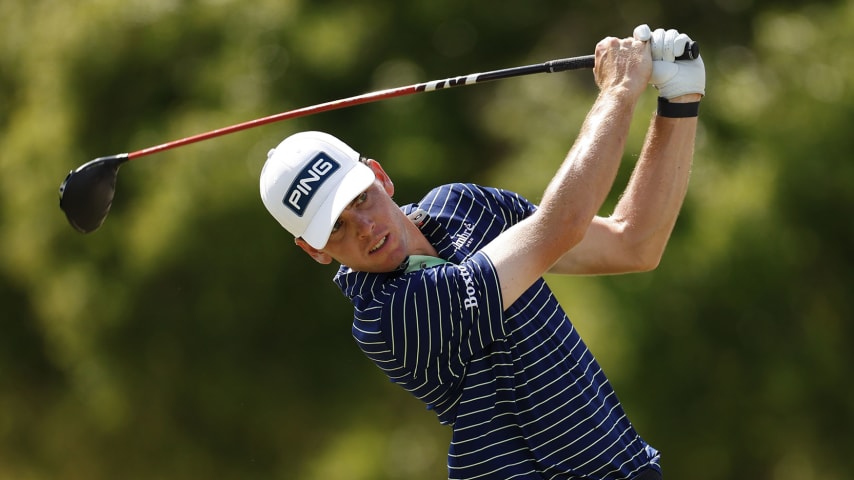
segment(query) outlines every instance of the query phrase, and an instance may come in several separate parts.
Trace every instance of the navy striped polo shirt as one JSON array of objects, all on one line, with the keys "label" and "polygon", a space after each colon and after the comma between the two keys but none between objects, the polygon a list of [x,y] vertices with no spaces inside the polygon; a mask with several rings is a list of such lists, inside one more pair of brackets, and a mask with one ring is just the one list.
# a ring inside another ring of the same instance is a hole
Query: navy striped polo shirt
[{"label": "navy striped polo shirt", "polygon": [[493,478],[498,479],[631,479],[649,468],[660,472],[658,452],[641,438],[627,418],[607,378],[543,279],[538,280],[507,311],[503,311],[498,278],[490,259],[478,250],[506,229],[534,212],[537,207],[513,192],[467,184],[451,184],[431,190],[418,205],[403,205],[404,214],[424,209],[428,215],[420,229],[447,263],[410,271],[402,270],[383,274],[355,272],[342,265],[334,280],[354,305],[353,335],[360,348],[391,380],[413,394],[435,412],[440,422],[454,428],[448,456],[449,479]]}]

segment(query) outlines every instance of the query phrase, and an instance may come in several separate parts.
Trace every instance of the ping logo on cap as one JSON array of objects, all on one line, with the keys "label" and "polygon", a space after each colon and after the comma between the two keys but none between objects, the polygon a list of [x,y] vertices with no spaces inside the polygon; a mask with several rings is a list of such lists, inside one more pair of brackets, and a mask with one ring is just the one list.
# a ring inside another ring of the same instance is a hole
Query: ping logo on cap
[{"label": "ping logo on cap", "polygon": [[313,197],[323,184],[339,169],[341,165],[322,151],[312,159],[307,164],[297,175],[287,191],[283,199],[283,203],[298,216],[302,217]]}]

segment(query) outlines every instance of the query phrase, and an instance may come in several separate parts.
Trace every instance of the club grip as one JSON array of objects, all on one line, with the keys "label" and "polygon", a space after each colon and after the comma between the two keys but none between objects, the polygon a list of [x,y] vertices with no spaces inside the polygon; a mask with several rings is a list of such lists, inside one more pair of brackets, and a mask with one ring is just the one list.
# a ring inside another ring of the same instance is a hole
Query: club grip
[{"label": "club grip", "polygon": [[595,64],[595,59],[594,55],[588,55],[584,56],[574,57],[547,61],[545,65],[547,68],[548,72],[552,73],[570,70],[583,69],[592,69]]},{"label": "club grip", "polygon": [[[547,70],[552,73],[563,71],[581,69],[592,69],[595,64],[595,55],[582,56],[553,60],[545,63]],[[684,53],[675,59],[678,60],[693,60],[699,57],[700,53],[699,42],[693,41],[687,45]]]}]

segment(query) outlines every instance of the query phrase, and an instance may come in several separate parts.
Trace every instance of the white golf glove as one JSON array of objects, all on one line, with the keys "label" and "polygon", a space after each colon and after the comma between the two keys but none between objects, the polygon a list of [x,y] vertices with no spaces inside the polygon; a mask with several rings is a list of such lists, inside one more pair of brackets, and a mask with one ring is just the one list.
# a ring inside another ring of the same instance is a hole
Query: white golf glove
[{"label": "white golf glove", "polygon": [[684,53],[691,41],[689,36],[672,29],[668,30],[658,29],[651,31],[648,25],[644,24],[635,28],[633,35],[637,40],[650,42],[653,62],[653,70],[650,82],[659,92],[660,96],[668,100],[683,95],[693,93],[705,95],[705,70],[703,61],[700,55],[695,60],[675,60]]}]

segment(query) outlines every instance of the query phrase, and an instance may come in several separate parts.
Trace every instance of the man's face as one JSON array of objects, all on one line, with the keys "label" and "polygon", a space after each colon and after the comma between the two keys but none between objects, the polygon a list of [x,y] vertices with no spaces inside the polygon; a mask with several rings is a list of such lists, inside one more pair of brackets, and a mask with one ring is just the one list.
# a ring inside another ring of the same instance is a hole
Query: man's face
[{"label": "man's face", "polygon": [[406,236],[403,222],[409,222],[408,218],[403,214],[379,182],[375,181],[373,185],[355,199],[341,214],[323,251],[339,262],[357,271],[376,272],[391,272],[402,263],[408,254],[406,250]]},{"label": "man's face", "polygon": [[413,250],[413,245],[417,242],[416,235],[420,235],[418,229],[391,198],[394,191],[393,185],[378,163],[374,162],[368,165],[375,171],[377,178],[371,186],[352,201],[339,217],[325,247],[320,250],[313,249],[299,238],[296,243],[320,263],[330,263],[333,259],[357,271],[380,273],[394,271],[410,255],[417,252]]}]

